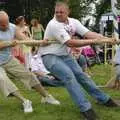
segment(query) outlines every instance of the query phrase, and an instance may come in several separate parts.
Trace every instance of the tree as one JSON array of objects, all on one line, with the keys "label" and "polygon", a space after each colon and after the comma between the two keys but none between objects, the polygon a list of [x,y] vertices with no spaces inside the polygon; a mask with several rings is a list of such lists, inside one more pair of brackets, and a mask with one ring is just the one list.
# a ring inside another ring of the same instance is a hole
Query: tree
[{"label": "tree", "polygon": [[[32,2],[32,8],[31,6],[32,11],[31,9],[32,13],[31,11],[32,18],[38,18],[42,21],[40,22],[45,25],[46,27],[46,25],[53,16],[54,14],[54,6],[56,1],[58,1],[58,0],[35,0],[33,1]],[[88,5],[92,2],[97,1],[95,0],[60,0],[59,1],[63,1],[68,3],[70,7],[71,12],[70,16],[78,19],[81,20],[81,18],[87,16],[85,15],[91,14],[90,12],[92,8]]]},{"label": "tree", "polygon": [[[55,2],[59,0],[7,0],[8,2],[5,6],[1,6],[6,9],[10,16],[10,18],[14,19],[20,15],[24,15],[26,18],[26,19],[30,21],[33,18],[38,18],[43,25],[46,26],[48,22],[52,19],[54,14],[54,10]],[[109,11],[110,5],[110,0],[100,0],[100,2],[98,3],[95,2],[99,0],[60,0],[58,1],[63,1],[68,3],[70,7],[71,12],[70,16],[76,18],[80,20],[88,15],[91,16],[92,14],[94,18],[95,16],[96,18],[96,24],[97,26],[101,15],[102,14],[106,11]],[[94,16],[91,12],[93,8],[89,5],[92,3],[95,3],[96,5],[96,14],[95,12]],[[88,25],[89,23],[89,19],[86,24]]]},{"label": "tree", "polygon": [[91,14],[91,9],[92,9],[89,5],[97,0],[61,0],[59,1],[64,1],[68,3],[71,11],[70,16],[76,18],[80,20],[82,18],[89,14]]},{"label": "tree", "polygon": [[38,18],[45,27],[46,25],[51,18],[52,20],[54,13],[54,7],[56,0],[34,0],[33,4],[32,2],[32,8],[31,6],[32,11],[31,9],[32,13],[31,11],[32,18]]},{"label": "tree", "polygon": [[120,9],[120,0],[117,0],[116,8],[119,9]]},{"label": "tree", "polygon": [[99,3],[96,3],[96,13],[93,15],[96,19],[95,24],[92,28],[94,31],[99,32],[99,22],[102,15],[103,14],[109,12],[111,12],[111,1],[109,0],[100,0]]}]

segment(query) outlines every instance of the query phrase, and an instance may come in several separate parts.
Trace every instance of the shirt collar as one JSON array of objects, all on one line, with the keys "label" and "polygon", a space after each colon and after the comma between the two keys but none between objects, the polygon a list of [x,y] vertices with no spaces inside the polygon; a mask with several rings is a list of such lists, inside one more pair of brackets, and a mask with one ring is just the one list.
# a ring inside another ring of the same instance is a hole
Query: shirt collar
[{"label": "shirt collar", "polygon": [[36,55],[31,56],[35,59],[39,58],[38,57],[37,53]]}]

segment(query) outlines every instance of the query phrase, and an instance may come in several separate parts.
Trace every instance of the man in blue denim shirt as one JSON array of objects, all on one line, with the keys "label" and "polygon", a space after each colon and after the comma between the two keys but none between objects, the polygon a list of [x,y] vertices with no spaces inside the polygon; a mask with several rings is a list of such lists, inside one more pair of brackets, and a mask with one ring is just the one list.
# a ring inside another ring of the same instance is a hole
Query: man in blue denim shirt
[{"label": "man in blue denim shirt", "polygon": [[34,74],[26,70],[23,65],[20,64],[17,59],[16,59],[12,56],[11,49],[13,47],[18,44],[17,43],[17,42],[13,40],[16,36],[17,39],[26,39],[25,35],[19,31],[18,30],[14,24],[9,23],[9,19],[8,15],[4,11],[0,11],[0,90],[6,97],[11,95],[14,96],[20,100],[23,104],[24,112],[31,112],[33,111],[32,106],[32,102],[29,100],[23,97],[20,93],[18,89],[12,81],[9,76],[11,76],[15,79],[17,79],[24,83],[25,86],[29,89],[33,88],[34,89],[42,95],[42,102],[46,103],[55,104],[60,104],[53,96],[48,94],[44,89],[40,83],[39,81]]},{"label": "man in blue denim shirt", "polygon": [[58,42],[58,44],[51,44],[47,46],[43,47],[40,47],[39,52],[42,56],[44,65],[47,69],[64,83],[65,87],[71,96],[72,98],[79,108],[86,120],[96,120],[97,118],[95,113],[93,109],[92,108],[91,103],[86,99],[85,94],[83,90],[83,88],[93,97],[98,101],[103,104],[110,107],[114,106],[118,106],[117,105],[108,95],[101,91],[91,79],[87,77],[87,76],[82,70],[76,61],[76,60],[71,57],[68,52],[68,47],[81,47],[81,42],[80,44],[79,39],[73,39],[72,36],[76,33],[86,38],[94,39],[98,39],[103,38],[103,36],[97,33],[89,31],[86,27],[85,27],[77,20],[73,18],[68,18],[69,13],[69,9],[67,5],[67,4],[61,2],[57,2],[55,8],[55,12],[54,17],[48,24],[45,32],[44,39],[53,40],[59,41]]}]

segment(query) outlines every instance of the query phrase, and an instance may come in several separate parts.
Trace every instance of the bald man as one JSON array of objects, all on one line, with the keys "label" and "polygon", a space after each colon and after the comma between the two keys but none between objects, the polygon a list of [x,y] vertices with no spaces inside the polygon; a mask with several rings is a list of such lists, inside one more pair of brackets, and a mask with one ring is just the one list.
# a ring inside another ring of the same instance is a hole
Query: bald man
[{"label": "bald man", "polygon": [[21,39],[26,39],[26,36],[18,31],[18,30],[14,24],[9,23],[9,18],[6,12],[2,11],[0,11],[0,91],[6,96],[10,96],[10,95],[14,96],[20,100],[21,100],[23,105],[24,111],[25,112],[31,112],[33,111],[32,106],[32,102],[29,100],[23,97],[20,93],[18,89],[15,85],[11,80],[9,76],[11,76],[15,79],[17,79],[24,83],[25,86],[29,89],[33,88],[34,89],[42,95],[42,102],[46,103],[55,104],[60,104],[53,96],[47,93],[41,85],[39,81],[36,77],[36,76],[31,73],[32,72],[26,71],[26,70],[23,65],[20,64],[17,59],[14,58],[11,53],[11,48],[18,44],[17,43],[17,42],[13,40],[14,38]]}]

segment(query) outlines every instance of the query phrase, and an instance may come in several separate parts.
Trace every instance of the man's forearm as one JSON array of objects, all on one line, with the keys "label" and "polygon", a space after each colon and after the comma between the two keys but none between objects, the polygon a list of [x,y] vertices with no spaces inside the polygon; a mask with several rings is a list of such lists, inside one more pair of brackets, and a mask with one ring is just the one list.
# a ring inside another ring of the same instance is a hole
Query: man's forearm
[{"label": "man's forearm", "polygon": [[88,45],[98,44],[102,44],[107,43],[113,44],[116,42],[114,40],[107,38],[103,38],[101,39],[86,39],[82,40],[78,39],[79,40],[75,39],[72,39],[67,41],[66,43],[68,47],[80,47]]},{"label": "man's forearm", "polygon": [[3,42],[0,41],[0,49],[3,49],[8,47],[12,47],[12,42],[5,42],[1,41]]},{"label": "man's forearm", "polygon": [[101,34],[94,32],[88,31],[90,32],[87,32],[84,36],[84,38],[91,39],[96,39],[103,38],[105,37]]},{"label": "man's forearm", "polygon": [[[75,39],[73,39],[66,42],[66,43],[68,47],[80,47],[88,45],[95,44],[95,40],[81,40],[77,39],[79,40]],[[97,40],[97,42],[98,42],[98,41]]]}]

